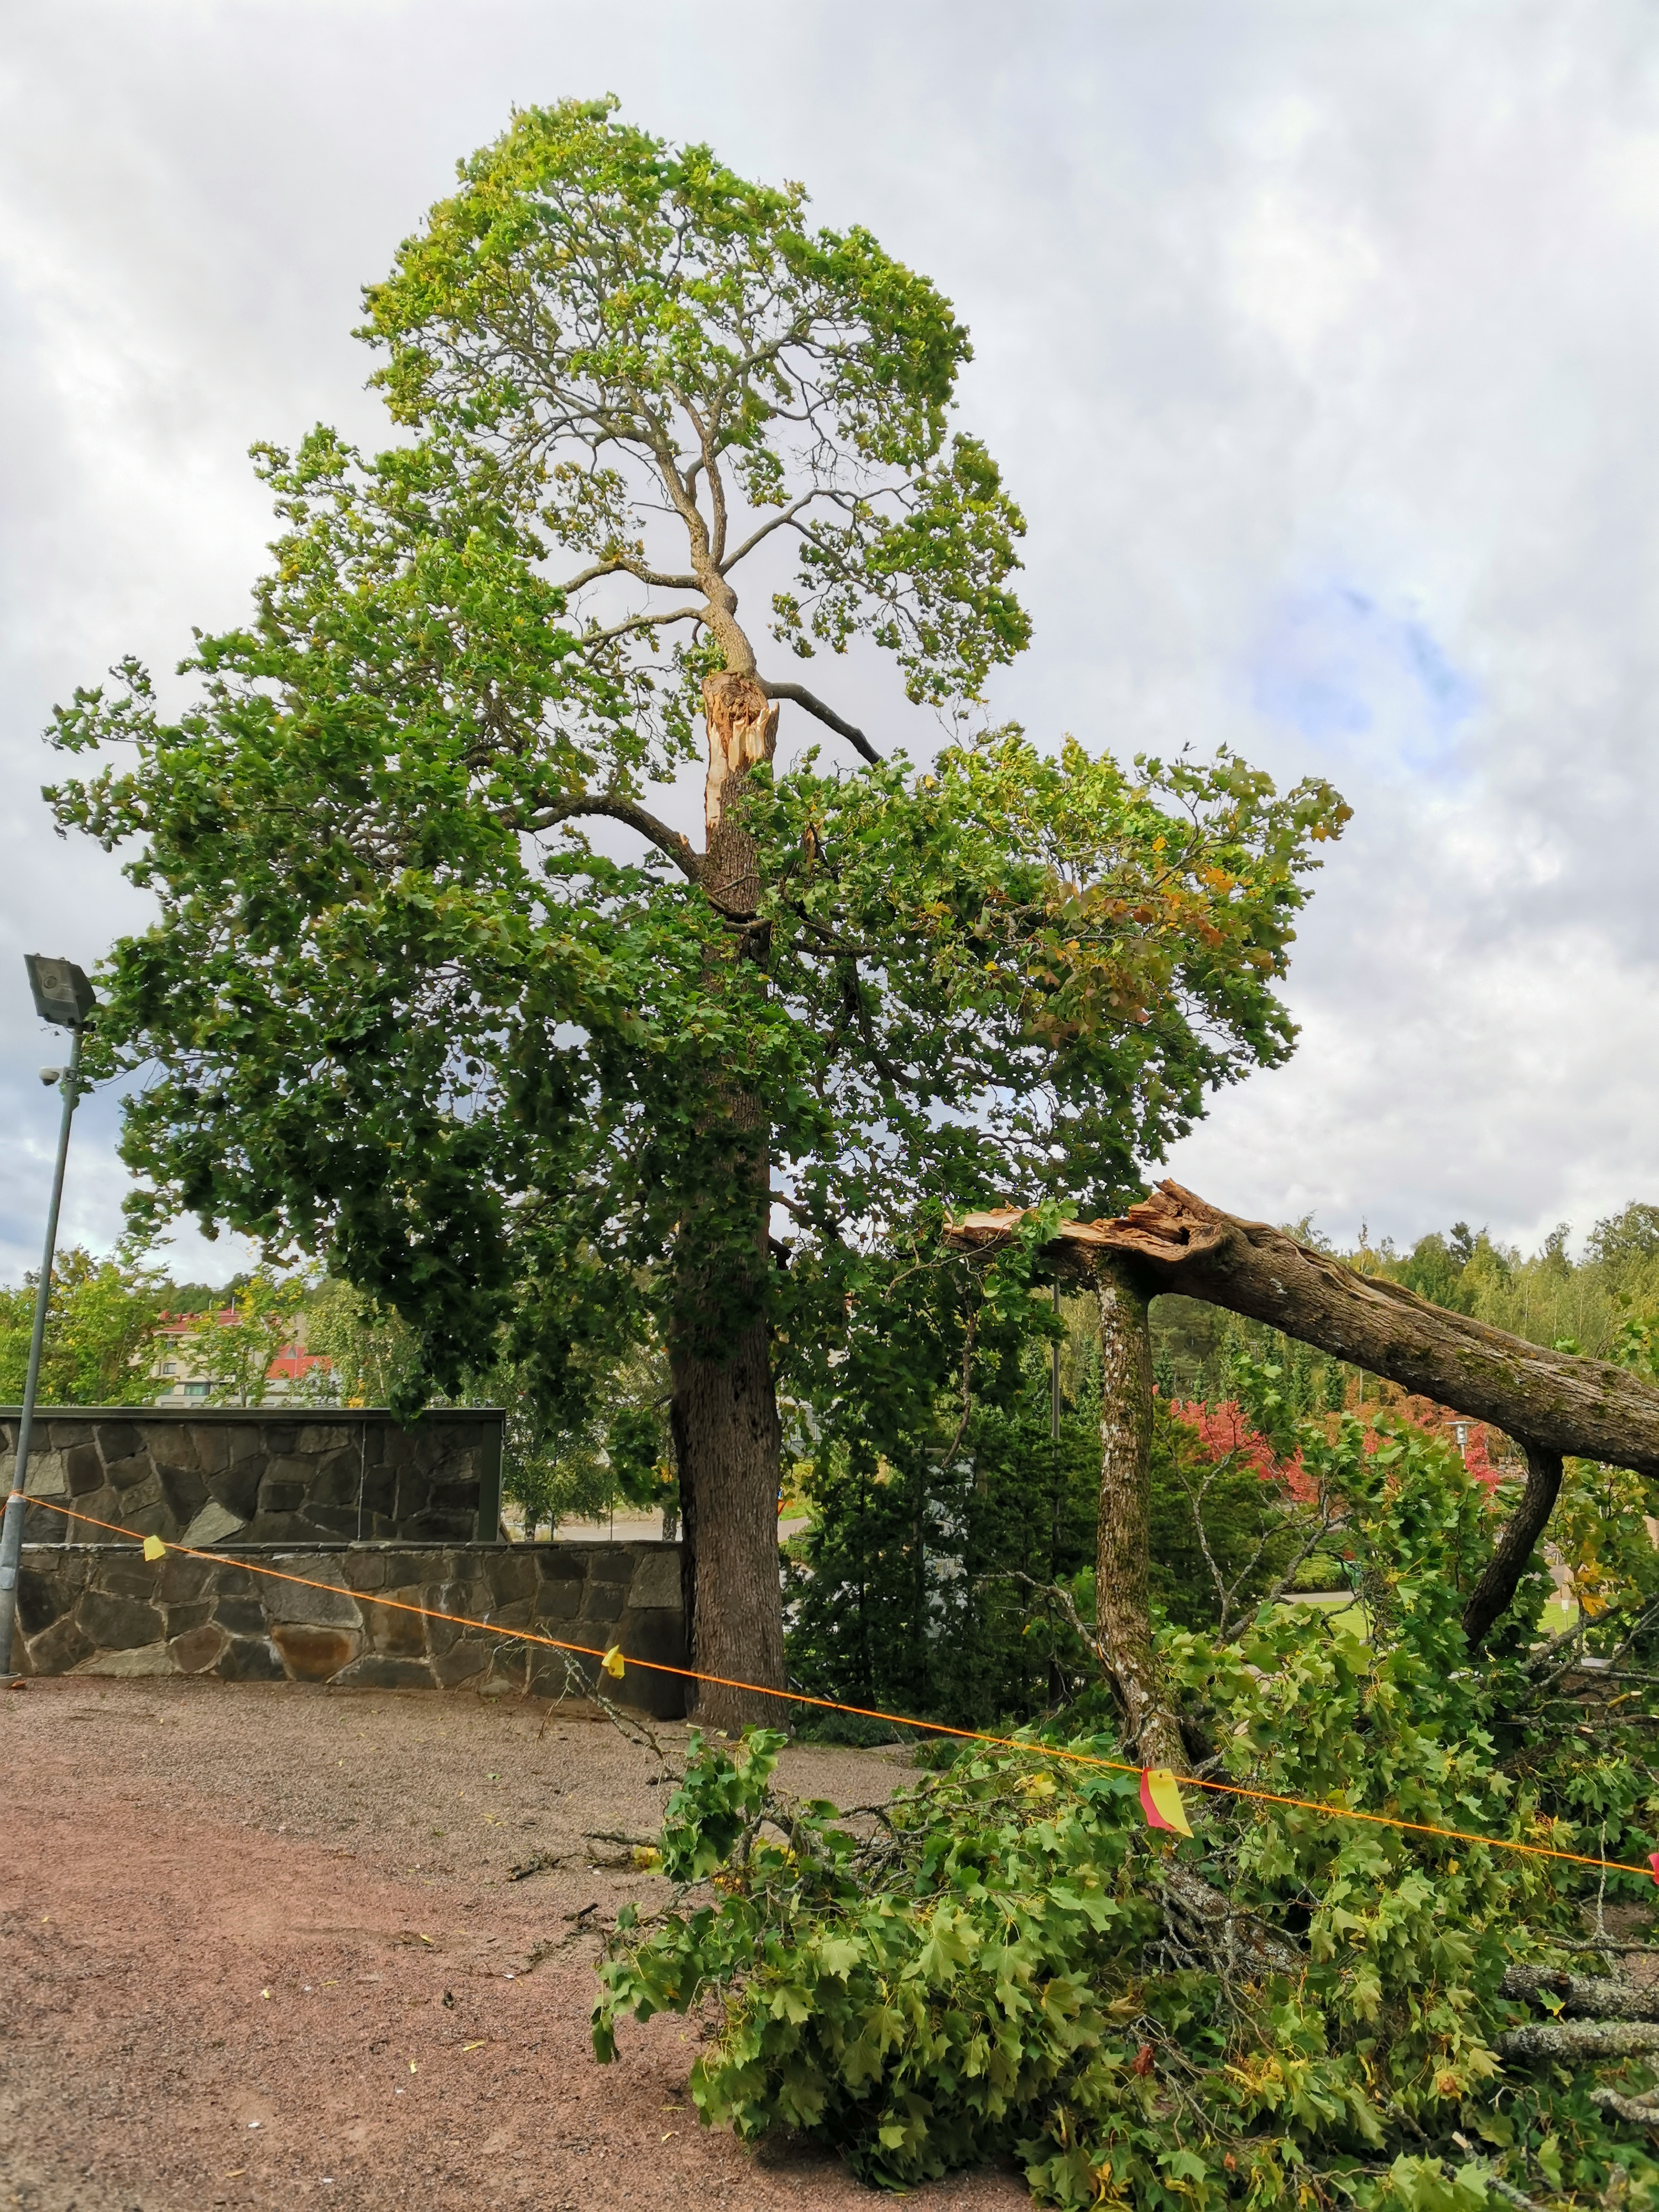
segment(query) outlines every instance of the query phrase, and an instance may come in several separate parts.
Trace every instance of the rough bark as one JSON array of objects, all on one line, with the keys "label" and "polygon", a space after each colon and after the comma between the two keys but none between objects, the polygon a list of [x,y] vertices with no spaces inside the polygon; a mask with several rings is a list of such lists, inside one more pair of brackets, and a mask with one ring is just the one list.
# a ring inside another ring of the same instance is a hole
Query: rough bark
[{"label": "rough bark", "polygon": [[1603,2061],[1659,2052],[1659,2022],[1585,2021],[1534,2022],[1500,2035],[1494,2046],[1504,2058],[1544,2058],[1567,2061]]},{"label": "rough bark", "polygon": [[1148,1553],[1152,1374],[1146,1290],[1133,1266],[1103,1257],[1093,1270],[1102,1371],[1100,1484],[1097,1565],[1097,1624],[1100,1646],[1123,1715],[1126,1743],[1143,1765],[1182,1770],[1187,1764],[1177,1720],[1161,1679],[1148,1603]]},{"label": "rough bark", "polygon": [[1568,2014],[1604,2021],[1659,2021],[1659,1987],[1644,1986],[1607,1977],[1583,1975],[1532,1965],[1511,1965],[1504,1972],[1501,1986],[1503,1996],[1532,2002],[1545,1995],[1556,1999]]},{"label": "rough bark", "polygon": [[[781,1427],[772,1374],[768,1325],[759,1314],[769,1264],[769,1163],[763,1109],[754,1098],[735,1090],[720,1102],[719,1112],[741,1158],[733,1161],[733,1188],[719,1197],[748,1207],[753,1220],[749,1245],[719,1281],[685,1283],[682,1302],[739,1317],[716,1353],[709,1352],[693,1315],[671,1343],[673,1389],[672,1412],[682,1498],[682,1595],[696,1671],[777,1689],[785,1682],[775,1508],[781,1465]],[[778,714],[751,676],[726,672],[709,676],[702,687],[709,755],[705,799],[707,839],[700,879],[710,900],[739,926],[754,913],[760,894],[757,848],[732,811],[748,772],[772,754]],[[747,1723],[778,1723],[786,1711],[777,1701],[713,1683],[695,1691],[695,1716],[703,1725],[735,1731]],[[744,957],[756,949],[744,935]]]},{"label": "rough bark", "polygon": [[[1577,1455],[1659,1476],[1659,1390],[1613,1364],[1557,1352],[1437,1306],[1391,1282],[1364,1276],[1271,1226],[1231,1217],[1170,1181],[1121,1218],[1066,1224],[1044,1255],[1059,1272],[1091,1279],[1103,1262],[1129,1262],[1150,1292],[1189,1296],[1266,1322],[1337,1358],[1500,1429],[1520,1443],[1528,1459],[1528,1483],[1464,1613],[1469,1644],[1476,1646],[1509,1606],[1556,1499],[1564,1455]],[[1009,1237],[1023,1211],[1011,1207],[968,1216],[946,1233],[962,1250],[991,1248]]]},{"label": "rough bark", "polygon": [[1564,1465],[1562,1455],[1527,1443],[1528,1478],[1524,1492],[1501,1530],[1490,1559],[1465,1607],[1462,1622],[1470,1650],[1478,1648],[1490,1628],[1508,1609],[1553,1507],[1563,1479]]},{"label": "rough bark", "polygon": [[[1231,1216],[1168,1181],[1120,1218],[1066,1224],[1052,1251],[1056,1263],[1085,1273],[1096,1254],[1134,1261],[1152,1291],[1195,1297],[1261,1320],[1335,1357],[1500,1429],[1539,1449],[1597,1460],[1659,1476],[1659,1390],[1613,1364],[1555,1352],[1422,1299],[1398,1285],[1359,1274],[1273,1227]],[[968,1217],[951,1234],[963,1248],[995,1242],[1021,1217],[1017,1208]]]},{"label": "rough bark", "polygon": [[[775,1507],[781,1431],[773,1386],[767,1324],[758,1318],[742,1329],[730,1356],[720,1363],[693,1356],[674,1358],[672,1417],[683,1489],[682,1591],[690,1626],[692,1663],[699,1672],[770,1688],[782,1686],[785,1679]],[[779,1723],[786,1711],[777,1701],[707,1683],[697,1687],[694,1717],[704,1726],[737,1731],[746,1723]]]}]

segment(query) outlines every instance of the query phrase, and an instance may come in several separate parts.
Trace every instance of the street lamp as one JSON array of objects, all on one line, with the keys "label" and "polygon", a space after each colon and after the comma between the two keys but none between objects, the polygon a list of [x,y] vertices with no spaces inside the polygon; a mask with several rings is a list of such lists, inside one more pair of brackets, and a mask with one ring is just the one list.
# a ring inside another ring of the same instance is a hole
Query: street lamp
[{"label": "street lamp", "polygon": [[17,1583],[23,1533],[29,1447],[49,1300],[57,1231],[70,1127],[78,1094],[78,1076],[83,1030],[96,1003],[86,974],[70,961],[26,955],[25,963],[37,1012],[45,1022],[70,1030],[71,1046],[67,1067],[41,1069],[41,1081],[60,1085],[63,1106],[41,1270],[38,1286],[12,1486],[0,1525],[0,1680],[10,1680]]}]

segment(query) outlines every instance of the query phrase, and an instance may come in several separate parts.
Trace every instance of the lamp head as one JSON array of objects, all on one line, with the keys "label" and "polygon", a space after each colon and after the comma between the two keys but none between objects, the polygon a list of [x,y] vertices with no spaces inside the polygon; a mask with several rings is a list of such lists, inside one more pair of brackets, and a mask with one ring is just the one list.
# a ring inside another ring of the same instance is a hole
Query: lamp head
[{"label": "lamp head", "polygon": [[29,954],[24,959],[37,1012],[42,1019],[52,1024],[72,1029],[82,1028],[95,1006],[94,994],[87,975],[79,966],[65,959]]}]

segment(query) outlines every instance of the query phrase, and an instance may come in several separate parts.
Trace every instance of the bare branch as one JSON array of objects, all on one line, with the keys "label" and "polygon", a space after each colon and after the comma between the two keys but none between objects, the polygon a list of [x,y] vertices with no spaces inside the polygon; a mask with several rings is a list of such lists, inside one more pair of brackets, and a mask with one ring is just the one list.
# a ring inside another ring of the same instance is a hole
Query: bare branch
[{"label": "bare branch", "polygon": [[650,628],[667,625],[686,620],[706,620],[706,610],[697,605],[631,617],[606,629],[586,631],[580,635],[579,643],[584,648]]},{"label": "bare branch", "polygon": [[538,832],[574,819],[592,817],[611,818],[634,829],[672,859],[692,884],[702,885],[703,860],[684,835],[674,830],[643,807],[619,797],[596,794],[554,802],[511,825],[528,832]]},{"label": "bare branch", "polygon": [[556,587],[568,597],[593,581],[612,574],[627,574],[649,586],[669,589],[694,590],[700,588],[698,579],[693,574],[663,574],[648,568],[639,559],[617,556],[595,564]]},{"label": "bare branch", "polygon": [[815,499],[830,495],[825,487],[815,487],[756,529],[736,550],[720,562],[721,574],[728,574],[774,532],[792,521],[794,516]]},{"label": "bare branch", "polygon": [[861,756],[872,765],[880,765],[881,757],[862,732],[844,720],[804,686],[793,682],[772,682],[759,678],[761,689],[768,698],[797,703],[848,741]]}]

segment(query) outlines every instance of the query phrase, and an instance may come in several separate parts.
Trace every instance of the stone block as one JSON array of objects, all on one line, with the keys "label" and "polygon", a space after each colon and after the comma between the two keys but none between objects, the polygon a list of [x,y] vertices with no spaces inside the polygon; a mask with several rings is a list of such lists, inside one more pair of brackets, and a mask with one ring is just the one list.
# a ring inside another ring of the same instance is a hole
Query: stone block
[{"label": "stone block", "polygon": [[587,1576],[590,1585],[599,1583],[614,1583],[627,1586],[631,1581],[636,1567],[636,1553],[631,1545],[607,1543],[587,1547]]},{"label": "stone block", "polygon": [[199,1674],[212,1671],[230,1640],[217,1625],[208,1621],[170,1638],[169,1646],[179,1673]]},{"label": "stone block", "polygon": [[242,1523],[252,1518],[256,1509],[264,1462],[261,1457],[247,1457],[207,1478],[210,1498]]},{"label": "stone block", "polygon": [[319,1682],[330,1680],[359,1656],[363,1638],[357,1631],[288,1621],[273,1627],[270,1638],[283,1656],[289,1676],[297,1680]]},{"label": "stone block", "polygon": [[94,1443],[88,1443],[74,1444],[64,1451],[64,1458],[70,1493],[76,1499],[82,1498],[103,1486],[102,1463]]},{"label": "stone block", "polygon": [[365,1551],[349,1555],[343,1568],[343,1577],[348,1587],[362,1591],[375,1591],[384,1588],[386,1581],[386,1560],[383,1554]]},{"label": "stone block", "polygon": [[580,1583],[586,1579],[586,1547],[556,1542],[534,1547],[538,1571],[544,1581],[574,1581]]},{"label": "stone block", "polygon": [[[364,1606],[363,1612],[370,1646],[374,1651],[395,1656],[423,1656],[427,1648],[425,1622],[419,1614],[372,1602]],[[418,1602],[417,1597],[411,1592],[407,1601]]]},{"label": "stone block", "polygon": [[174,1465],[158,1465],[156,1471],[162,1497],[173,1525],[181,1529],[191,1524],[209,1499],[206,1480],[197,1470]]},{"label": "stone block", "polygon": [[210,1498],[197,1515],[185,1531],[182,1541],[193,1548],[203,1548],[221,1542],[242,1532],[247,1526],[247,1519],[236,1514],[218,1498]]},{"label": "stone block", "polygon": [[651,1668],[626,1662],[650,1661],[661,1667],[683,1668],[687,1664],[683,1627],[679,1613],[655,1607],[639,1612],[629,1611],[617,1625],[616,1639],[624,1655],[625,1674],[617,1687],[617,1700],[659,1719],[680,1718],[684,1713],[690,1686],[681,1675],[657,1673]]},{"label": "stone block", "polygon": [[627,1591],[625,1584],[620,1582],[590,1582],[585,1589],[580,1618],[585,1621],[609,1624],[620,1618],[624,1609]]},{"label": "stone block", "polygon": [[411,1534],[416,1531],[428,1508],[431,1486],[423,1472],[413,1468],[399,1471],[392,1512],[401,1528]]},{"label": "stone block", "polygon": [[269,1441],[269,1434],[261,1425],[240,1422],[227,1422],[220,1425],[224,1439],[228,1466],[232,1466],[255,1460],[262,1465],[269,1451],[281,1448]]},{"label": "stone block", "polygon": [[311,1463],[307,1492],[313,1510],[321,1506],[355,1509],[363,1478],[356,1447],[323,1453]]},{"label": "stone block", "polygon": [[212,1618],[213,1602],[210,1598],[202,1598],[185,1604],[170,1606],[166,1608],[167,1638],[171,1642],[207,1623]]},{"label": "stone block", "polygon": [[177,1525],[164,1503],[158,1498],[145,1501],[143,1504],[125,1512],[122,1516],[122,1522],[127,1529],[138,1535],[165,1535],[177,1539]]},{"label": "stone block", "polygon": [[204,1564],[214,1578],[213,1586],[221,1597],[258,1596],[264,1585],[264,1578],[255,1575],[245,1567],[228,1559],[222,1563]]},{"label": "stone block", "polygon": [[301,1426],[295,1449],[300,1456],[308,1460],[320,1459],[323,1455],[349,1449],[355,1474],[359,1431],[356,1424],[317,1422]]},{"label": "stone block", "polygon": [[129,1462],[134,1456],[143,1455],[143,1437],[137,1423],[124,1421],[106,1421],[95,1425],[94,1436],[106,1470],[119,1486],[114,1470],[117,1464]]},{"label": "stone block", "polygon": [[483,1572],[495,1597],[501,1601],[533,1596],[540,1579],[535,1558],[520,1547],[504,1547],[484,1556]]},{"label": "stone block", "polygon": [[186,1558],[171,1550],[162,1562],[155,1595],[157,1601],[169,1605],[185,1604],[203,1595],[216,1570],[209,1561]]},{"label": "stone block", "polygon": [[70,1487],[64,1458],[62,1453],[57,1451],[38,1452],[31,1450],[25,1492],[31,1497],[69,1498]]},{"label": "stone block", "polygon": [[355,1503],[338,1505],[319,1504],[313,1493],[307,1504],[307,1518],[319,1529],[321,1540],[331,1542],[351,1541],[356,1537],[359,1516]]},{"label": "stone block", "polygon": [[299,1481],[276,1480],[268,1474],[259,1485],[257,1505],[257,1515],[261,1520],[274,1516],[293,1516],[301,1508],[306,1498],[305,1485]]},{"label": "stone block", "polygon": [[274,1460],[294,1454],[298,1436],[298,1424],[272,1422],[262,1426],[264,1450]]},{"label": "stone block", "polygon": [[119,1492],[128,1492],[151,1476],[153,1470],[147,1454],[138,1453],[126,1458],[112,1462],[106,1458],[105,1467],[106,1479],[109,1486]]},{"label": "stone block", "polygon": [[423,1661],[371,1654],[359,1657],[334,1678],[334,1687],[431,1688],[436,1686],[433,1668]]},{"label": "stone block", "polygon": [[527,1627],[532,1619],[532,1601],[526,1597],[514,1600],[507,1603],[489,1608],[484,1615],[492,1625],[501,1627]]},{"label": "stone block", "polygon": [[172,1651],[164,1642],[144,1646],[101,1650],[80,1663],[71,1671],[78,1674],[131,1679],[173,1675],[179,1670]]},{"label": "stone block", "polygon": [[64,1574],[24,1565],[19,1572],[15,1601],[17,1619],[26,1638],[33,1639],[73,1607],[76,1593]]},{"label": "stone block", "polygon": [[535,1619],[550,1623],[568,1623],[576,1620],[580,1611],[584,1584],[580,1580],[569,1579],[544,1583],[535,1610]]},{"label": "stone block", "polygon": [[146,1462],[144,1465],[146,1470],[137,1481],[118,1493],[121,1503],[118,1518],[129,1527],[136,1525],[135,1515],[153,1507],[165,1511],[163,1495],[158,1476]]},{"label": "stone block", "polygon": [[302,1583],[268,1580],[263,1597],[267,1616],[271,1621],[295,1622],[336,1628],[361,1627],[362,1619],[356,1602],[349,1591],[337,1586],[325,1589],[313,1586],[318,1582],[331,1582],[336,1571],[331,1561],[283,1559],[277,1563],[284,1572],[307,1573],[308,1568],[313,1581]]},{"label": "stone block", "polygon": [[109,1653],[161,1642],[164,1626],[161,1615],[154,1606],[134,1598],[92,1589],[83,1591],[76,1608],[76,1617],[100,1653]]},{"label": "stone block", "polygon": [[72,1616],[65,1615],[55,1620],[27,1646],[29,1669],[36,1674],[52,1675],[70,1672],[81,1661],[92,1655],[97,1647]]},{"label": "stone block", "polygon": [[276,1680],[286,1679],[286,1670],[274,1644],[267,1638],[233,1636],[216,1665],[216,1673],[227,1680]]},{"label": "stone block", "polygon": [[223,1424],[204,1424],[191,1425],[182,1433],[188,1440],[197,1467],[206,1477],[220,1474],[230,1466],[229,1431]]},{"label": "stone block", "polygon": [[629,1609],[665,1608],[679,1612],[682,1598],[680,1556],[677,1547],[665,1546],[642,1549],[629,1585],[628,1603]]},{"label": "stone block", "polygon": [[448,1688],[477,1678],[487,1672],[495,1656],[492,1643],[484,1639],[462,1638],[445,1653],[433,1661],[432,1672],[441,1687]]},{"label": "stone block", "polygon": [[[94,1520],[118,1524],[120,1505],[118,1495],[106,1485],[91,1492],[77,1496],[75,1500],[75,1510]],[[106,1540],[101,1530],[76,1523],[65,1523],[59,1516],[52,1516],[57,1522],[56,1534],[61,1539],[65,1525],[76,1531],[76,1540],[101,1541]]]},{"label": "stone block", "polygon": [[146,1561],[138,1551],[120,1551],[100,1561],[94,1571],[93,1586],[111,1595],[152,1601],[158,1595],[162,1562]]},{"label": "stone block", "polygon": [[232,1634],[237,1636],[263,1636],[266,1625],[264,1611],[258,1599],[252,1596],[227,1596],[221,1594],[215,1603],[214,1618]]},{"label": "stone block", "polygon": [[52,1449],[64,1450],[71,1447],[94,1443],[97,1425],[82,1418],[67,1419],[49,1415],[46,1425],[46,1431]]}]

